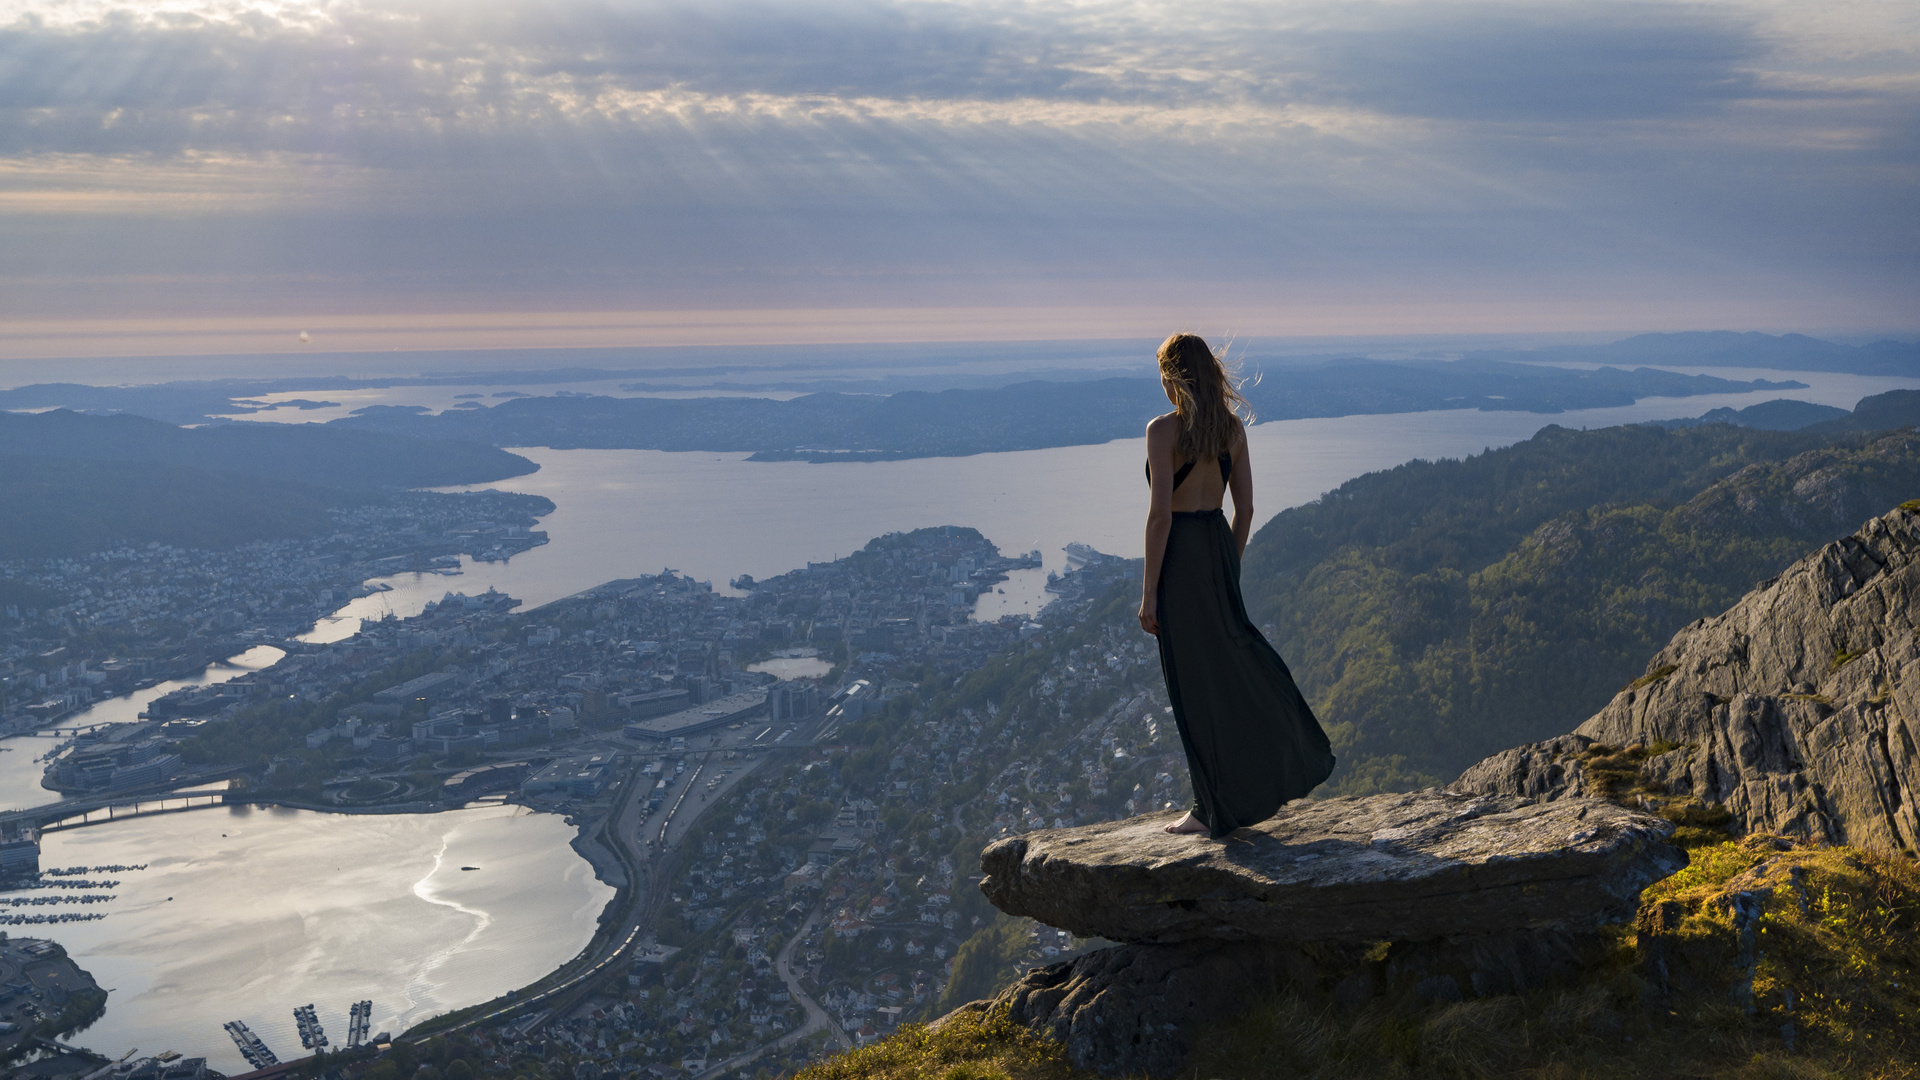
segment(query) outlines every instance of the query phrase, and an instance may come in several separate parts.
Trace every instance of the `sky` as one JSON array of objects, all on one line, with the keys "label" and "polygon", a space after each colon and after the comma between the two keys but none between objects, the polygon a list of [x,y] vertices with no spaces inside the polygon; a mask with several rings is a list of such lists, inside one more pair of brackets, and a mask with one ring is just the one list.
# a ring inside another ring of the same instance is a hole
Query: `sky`
[{"label": "sky", "polygon": [[1920,3],[1893,2],[1520,3],[811,0],[805,3],[542,0],[150,0],[12,0],[0,9],[0,357],[211,351],[1150,337],[1173,325],[1240,335],[1594,332],[1716,328],[1865,333],[1920,327]]}]

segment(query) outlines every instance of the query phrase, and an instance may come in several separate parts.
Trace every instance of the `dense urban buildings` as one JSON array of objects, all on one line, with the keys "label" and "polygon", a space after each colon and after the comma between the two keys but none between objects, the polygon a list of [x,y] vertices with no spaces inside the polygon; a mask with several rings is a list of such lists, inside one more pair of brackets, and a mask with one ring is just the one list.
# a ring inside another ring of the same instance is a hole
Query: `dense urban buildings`
[{"label": "dense urban buildings", "polygon": [[1065,632],[1023,617],[974,622],[977,597],[1038,557],[1003,558],[973,529],[947,527],[880,537],[852,556],[758,582],[737,580],[738,597],[673,572],[609,583],[527,613],[502,593],[449,594],[413,618],[374,621],[346,640],[317,645],[273,637],[283,659],[220,685],[187,688],[153,701],[143,721],[80,734],[47,781],[81,795],[151,792],[225,776],[253,799],[314,808],[428,810],[499,797],[568,815],[597,874],[626,889],[607,923],[641,931],[626,946],[609,938],[595,947],[618,964],[609,977],[554,981],[562,1009],[525,1011],[453,1032],[501,1062],[690,1076],[741,1055],[775,1072],[824,1051],[870,1039],[947,998],[972,940],[974,977],[1073,946],[1054,932],[998,917],[972,890],[973,853],[991,835],[1118,813],[1175,795],[1148,650],[1125,627],[1089,622],[1133,565],[1076,550],[1076,572],[1052,584]]}]

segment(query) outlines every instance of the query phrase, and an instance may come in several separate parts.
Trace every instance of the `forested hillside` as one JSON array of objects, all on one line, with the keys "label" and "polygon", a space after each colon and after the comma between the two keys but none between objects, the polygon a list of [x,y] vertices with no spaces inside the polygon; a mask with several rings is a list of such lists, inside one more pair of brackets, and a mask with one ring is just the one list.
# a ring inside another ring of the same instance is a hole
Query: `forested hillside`
[{"label": "forested hillside", "polygon": [[329,511],[384,500],[394,488],[474,483],[525,474],[538,468],[531,460],[494,447],[309,425],[239,423],[190,429],[131,415],[93,416],[60,410],[38,414],[0,413],[0,559],[66,557],[122,543],[156,542],[190,548],[223,549],[254,541],[323,535],[335,529]]},{"label": "forested hillside", "polygon": [[424,487],[487,482],[535,472],[538,466],[528,459],[491,446],[455,441],[418,439],[399,434],[302,424],[232,423],[189,428],[131,415],[97,416],[56,410],[37,414],[0,412],[0,454],[40,457],[171,464],[212,471],[341,488]]},{"label": "forested hillside", "polygon": [[1341,761],[1328,791],[1358,793],[1442,782],[1489,752],[1567,731],[1605,703],[1677,629],[1696,618],[1719,612],[1809,549],[1853,530],[1861,521],[1920,493],[1920,435],[1848,438],[1714,426],[1678,431],[1636,426],[1580,432],[1550,427],[1527,442],[1462,461],[1418,462],[1356,479],[1316,502],[1277,514],[1249,544],[1242,582],[1254,620],[1266,627],[1327,727]]},{"label": "forested hillside", "polygon": [[67,556],[106,548],[114,544],[156,542],[186,548],[225,549],[249,542],[321,534],[333,528],[327,510],[366,502],[376,496],[157,463],[0,456],[0,560]]}]

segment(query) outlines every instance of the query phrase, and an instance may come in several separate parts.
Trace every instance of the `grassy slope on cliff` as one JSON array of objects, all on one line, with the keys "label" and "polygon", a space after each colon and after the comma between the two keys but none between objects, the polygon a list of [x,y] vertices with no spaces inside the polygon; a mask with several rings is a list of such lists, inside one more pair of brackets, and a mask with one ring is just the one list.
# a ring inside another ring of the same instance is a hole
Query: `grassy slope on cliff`
[{"label": "grassy slope on cliff", "polygon": [[[1181,1076],[1193,1080],[1290,1080],[1304,1075],[1329,1080],[1451,1080],[1462,1077],[1597,1080],[1611,1077],[1866,1080],[1920,1075],[1920,871],[1910,859],[1841,848],[1793,848],[1769,838],[1696,847],[1691,867],[1646,891],[1635,927],[1620,927],[1611,955],[1581,981],[1521,994],[1446,1004],[1387,998],[1346,1010],[1304,995],[1270,999],[1204,1033]],[[1059,1048],[995,1013],[962,1014],[935,1032],[915,1025],[875,1045],[804,1069],[795,1080],[1028,1080],[1090,1080],[1093,1074],[1069,1068]],[[1742,908],[1758,913],[1745,934],[1734,914]]]},{"label": "grassy slope on cliff", "polygon": [[[1191,1075],[1255,1080],[1306,1075],[1328,1078],[1531,1077],[1570,1080],[1592,1077],[1885,1078],[1920,1076],[1920,871],[1910,859],[1841,848],[1776,850],[1765,843],[1725,843],[1694,849],[1692,866],[1646,891],[1635,929],[1622,929],[1613,960],[1580,984],[1446,1005],[1383,1001],[1346,1013],[1293,997],[1271,1001],[1211,1033],[1190,1065]],[[1758,916],[1744,935],[1734,913],[1756,904]]]},{"label": "grassy slope on cliff", "polygon": [[815,1063],[795,1074],[795,1080],[1093,1080],[1095,1074],[1071,1067],[1061,1045],[1009,1020],[1004,1010],[989,1014],[962,1013],[936,1032],[923,1025],[909,1025],[881,1042]]},{"label": "grassy slope on cliff", "polygon": [[1317,502],[1282,512],[1249,545],[1243,581],[1250,611],[1272,636],[1332,736],[1341,764],[1329,792],[1355,794],[1442,782],[1489,752],[1568,731],[1605,703],[1680,626],[1723,609],[1812,547],[1841,536],[1920,489],[1920,444],[1911,436],[1820,445],[1820,437],[1715,426],[1682,431],[1637,427],[1578,432],[1551,427],[1527,442],[1462,461],[1418,462],[1353,480]]}]

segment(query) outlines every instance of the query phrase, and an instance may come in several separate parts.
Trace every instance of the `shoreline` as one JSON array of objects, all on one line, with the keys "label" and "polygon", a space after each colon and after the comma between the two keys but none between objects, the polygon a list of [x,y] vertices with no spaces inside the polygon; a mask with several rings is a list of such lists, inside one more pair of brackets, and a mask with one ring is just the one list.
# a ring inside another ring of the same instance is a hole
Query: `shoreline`
[{"label": "shoreline", "polygon": [[[563,827],[563,814],[496,799],[455,805],[393,805],[377,808],[330,808],[295,799],[247,796],[225,804],[217,791],[194,807],[223,806],[233,812],[185,822],[134,822],[118,833],[49,837],[49,865],[126,860],[124,853],[152,853],[170,876],[163,882],[144,874],[140,897],[156,901],[181,892],[192,910],[168,904],[156,923],[142,905],[108,917],[117,925],[61,938],[64,945],[119,986],[134,986],[133,998],[116,998],[106,1019],[71,1041],[114,1058],[130,1046],[179,1048],[231,1074],[247,1069],[229,1055],[218,1022],[243,1018],[284,1057],[307,1054],[274,1024],[287,1019],[283,1006],[318,999],[324,1008],[370,997],[389,1015],[380,1028],[398,1033],[509,990],[516,994],[572,964],[622,909],[620,892],[575,851],[559,849],[577,839],[580,829]],[[223,862],[259,871],[252,891],[264,898],[281,893],[280,881],[305,896],[318,886],[301,867],[306,838],[322,846],[314,850],[353,857],[340,843],[402,860],[353,892],[369,905],[451,896],[455,907],[490,913],[482,922],[506,919],[519,936],[480,938],[480,955],[462,942],[474,925],[464,920],[416,943],[392,917],[379,920],[378,939],[389,943],[387,976],[348,965],[303,975],[282,970],[280,959],[357,922],[359,903],[326,899],[318,938],[297,934],[245,968],[263,977],[263,1008],[233,998],[225,985],[203,985],[205,999],[179,1013],[139,989],[145,980],[167,976],[176,966],[122,947],[153,929],[191,942],[218,943],[223,919],[204,903],[220,895],[221,882],[198,867],[223,865],[219,852],[269,854],[267,862]],[[456,979],[419,999],[388,975],[420,967],[450,948],[469,954],[462,969],[481,975],[488,941],[513,948],[498,959],[508,966],[477,984]],[[467,863],[489,866],[489,852],[511,852],[521,871],[508,876],[451,873]],[[398,844],[365,848],[352,839],[390,837]],[[243,847],[228,850],[230,830]],[[146,973],[129,984],[127,971]]]}]

